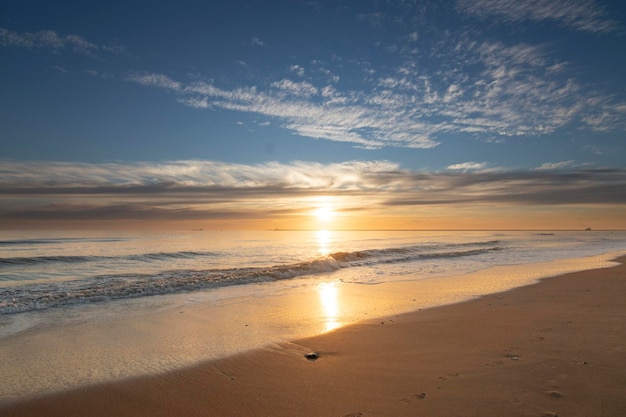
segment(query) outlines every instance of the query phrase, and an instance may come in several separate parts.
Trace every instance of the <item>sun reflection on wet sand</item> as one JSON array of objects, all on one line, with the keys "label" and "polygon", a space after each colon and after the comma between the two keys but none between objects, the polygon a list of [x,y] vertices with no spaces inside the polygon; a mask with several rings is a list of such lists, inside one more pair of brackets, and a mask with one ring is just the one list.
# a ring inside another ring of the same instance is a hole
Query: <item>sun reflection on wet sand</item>
[{"label": "sun reflection on wet sand", "polygon": [[341,326],[341,323],[338,319],[339,313],[338,290],[336,282],[328,282],[319,284],[318,288],[322,311],[324,315],[325,331],[329,331],[337,328]]}]

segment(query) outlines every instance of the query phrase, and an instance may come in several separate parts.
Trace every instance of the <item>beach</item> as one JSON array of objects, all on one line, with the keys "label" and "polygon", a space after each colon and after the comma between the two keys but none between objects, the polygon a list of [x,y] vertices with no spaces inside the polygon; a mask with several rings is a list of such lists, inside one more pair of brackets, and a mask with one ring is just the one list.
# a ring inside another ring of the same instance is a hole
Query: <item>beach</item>
[{"label": "beach", "polygon": [[[312,337],[270,344],[261,348],[167,372],[78,387],[74,389],[2,403],[0,413],[4,416],[402,416],[626,416],[626,317],[624,306],[626,291],[626,257],[621,257],[618,266],[589,270],[543,279],[540,283],[484,296],[460,303],[367,320]],[[318,358],[308,359],[304,355],[314,352]]]}]

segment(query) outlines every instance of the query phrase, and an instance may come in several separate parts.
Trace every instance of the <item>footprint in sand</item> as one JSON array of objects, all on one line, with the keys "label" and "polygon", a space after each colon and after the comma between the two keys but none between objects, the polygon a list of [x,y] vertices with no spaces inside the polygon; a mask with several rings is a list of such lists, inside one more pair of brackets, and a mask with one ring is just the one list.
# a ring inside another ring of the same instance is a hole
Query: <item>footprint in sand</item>
[{"label": "footprint in sand", "polygon": [[[422,393],[414,394],[413,397],[415,398],[421,400],[425,398],[426,397],[426,393],[420,392]],[[404,397],[406,398],[402,398],[401,401],[408,403],[410,403],[412,399]]]},{"label": "footprint in sand", "polygon": [[563,397],[563,394],[561,392],[557,391],[547,391],[546,393],[549,397],[553,398],[558,399]]},{"label": "footprint in sand", "polygon": [[352,414],[348,414],[343,417],[360,417],[364,414],[360,413],[350,413]]}]

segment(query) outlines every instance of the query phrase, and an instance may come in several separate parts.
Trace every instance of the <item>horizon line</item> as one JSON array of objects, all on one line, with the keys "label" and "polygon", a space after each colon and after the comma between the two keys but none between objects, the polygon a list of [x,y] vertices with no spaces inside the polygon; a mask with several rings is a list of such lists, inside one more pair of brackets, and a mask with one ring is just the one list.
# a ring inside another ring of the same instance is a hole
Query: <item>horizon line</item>
[{"label": "horizon line", "polygon": [[[467,231],[482,232],[511,231],[534,231],[539,232],[552,231],[550,232],[559,231],[626,231],[626,229],[598,229],[586,228],[582,229],[578,228],[556,229],[309,229],[274,228],[270,229],[263,229],[266,231],[321,231],[321,230],[338,232],[351,231],[429,231]],[[206,230],[212,230],[211,228]]]}]

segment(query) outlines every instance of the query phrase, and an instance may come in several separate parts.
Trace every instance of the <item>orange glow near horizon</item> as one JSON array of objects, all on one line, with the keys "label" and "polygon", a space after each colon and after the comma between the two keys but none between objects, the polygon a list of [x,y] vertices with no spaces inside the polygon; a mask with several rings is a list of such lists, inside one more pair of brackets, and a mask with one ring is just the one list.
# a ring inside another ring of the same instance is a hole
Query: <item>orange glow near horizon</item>
[{"label": "orange glow near horizon", "polygon": [[335,214],[333,208],[329,206],[323,206],[318,208],[313,211],[314,216],[319,220],[323,222],[328,222],[332,220]]},{"label": "orange glow near horizon", "polygon": [[336,211],[337,209],[337,203],[334,198],[325,196],[317,197],[310,203],[314,208],[310,211],[310,215],[313,219],[315,225],[314,229],[324,230],[332,226],[337,215]]},{"label": "orange glow near horizon", "polygon": [[[0,219],[1,230],[167,230],[272,230],[276,229],[287,230],[409,230],[584,230],[589,227],[593,230],[626,230],[626,219],[622,205],[589,205],[585,206],[563,205],[559,206],[487,204],[445,204],[414,206],[386,205],[383,200],[358,196],[324,195],[304,198],[286,198],[279,200],[258,200],[241,202],[237,205],[198,205],[192,207],[196,211],[182,212],[179,220],[173,211],[171,218],[150,218],[150,210],[143,218],[118,218],[107,216],[100,220],[75,218]],[[211,210],[217,210],[219,215],[211,218]],[[201,214],[204,210],[208,214],[205,219]]]}]

